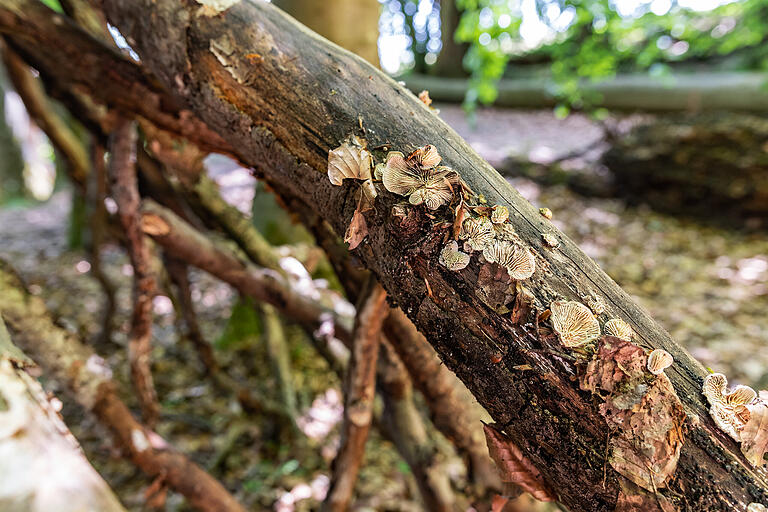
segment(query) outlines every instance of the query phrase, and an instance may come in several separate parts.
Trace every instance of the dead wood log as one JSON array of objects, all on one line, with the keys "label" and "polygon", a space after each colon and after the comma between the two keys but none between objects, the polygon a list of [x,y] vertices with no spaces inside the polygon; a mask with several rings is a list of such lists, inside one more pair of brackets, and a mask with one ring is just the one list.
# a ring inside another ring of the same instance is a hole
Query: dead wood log
[{"label": "dead wood log", "polygon": [[351,501],[372,419],[375,393],[376,367],[382,323],[387,314],[386,293],[378,283],[371,281],[371,285],[362,294],[361,306],[358,310],[351,350],[351,356],[344,382],[344,416],[341,431],[340,449],[333,463],[330,487],[321,509],[325,511],[342,512],[347,510]]},{"label": "dead wood log", "polygon": [[207,512],[246,512],[221,484],[182,454],[176,451],[157,434],[135,420],[129,409],[117,396],[117,388],[111,377],[111,371],[106,362],[72,335],[55,324],[48,314],[42,299],[28,294],[20,280],[7,264],[0,262],[0,314],[6,321],[14,341],[23,350],[51,377],[57,379],[80,405],[92,413],[112,432],[115,441],[124,451],[131,461],[150,477],[159,478],[185,497],[194,508]]},{"label": "dead wood log", "polygon": [[[533,309],[542,312],[558,298],[582,300],[591,296],[602,303],[600,318],[620,317],[631,324],[642,347],[668,349],[677,362],[668,372],[688,415],[687,434],[670,489],[661,491],[678,505],[700,510],[743,508],[752,501],[767,501],[766,480],[743,460],[736,445],[713,425],[700,393],[701,377],[707,373],[583,253],[525,201],[442,121],[402,88],[359,59],[328,44],[267,4],[246,2],[193,5],[174,0],[145,1],[102,0],[107,17],[132,41],[144,64],[210,126],[236,148],[239,158],[257,169],[279,195],[301,201],[321,215],[337,233],[344,232],[357,205],[357,186],[331,186],[326,175],[328,152],[359,128],[361,116],[372,147],[383,145],[406,152],[427,143],[436,145],[446,164],[457,170],[469,187],[491,203],[510,208],[510,223],[524,244],[536,252],[537,272],[525,285],[533,299]],[[486,409],[541,472],[562,503],[574,510],[613,510],[619,493],[621,475],[609,466],[604,447],[609,427],[589,394],[579,390],[573,379],[580,366],[553,350],[533,321],[509,318],[488,307],[476,294],[478,267],[459,273],[446,272],[436,264],[445,232],[435,230],[423,210],[409,209],[409,224],[402,227],[391,207],[401,200],[380,187],[375,210],[367,214],[368,238],[356,252]],[[555,250],[541,242],[544,232],[559,240]]]}]

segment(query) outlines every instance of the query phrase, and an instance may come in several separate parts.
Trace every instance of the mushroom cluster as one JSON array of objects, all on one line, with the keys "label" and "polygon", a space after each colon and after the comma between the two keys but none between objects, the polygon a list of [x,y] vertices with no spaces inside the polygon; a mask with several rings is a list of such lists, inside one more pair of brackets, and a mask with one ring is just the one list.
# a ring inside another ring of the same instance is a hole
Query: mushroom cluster
[{"label": "mushroom cluster", "polygon": [[710,415],[719,428],[728,434],[736,441],[741,441],[741,433],[749,418],[749,410],[746,406],[752,403],[757,398],[757,394],[751,387],[739,385],[729,391],[727,379],[725,375],[718,373],[714,373],[707,376],[704,380],[702,391],[710,405]]},{"label": "mushroom cluster", "polygon": [[459,175],[452,169],[445,166],[439,166],[441,158],[434,146],[428,145],[416,150],[406,157],[402,153],[393,151],[387,155],[385,167],[382,171],[382,180],[385,187],[388,191],[403,196],[408,196],[411,204],[417,205],[423,203],[431,210],[435,210],[452,201],[454,190],[459,186]]}]

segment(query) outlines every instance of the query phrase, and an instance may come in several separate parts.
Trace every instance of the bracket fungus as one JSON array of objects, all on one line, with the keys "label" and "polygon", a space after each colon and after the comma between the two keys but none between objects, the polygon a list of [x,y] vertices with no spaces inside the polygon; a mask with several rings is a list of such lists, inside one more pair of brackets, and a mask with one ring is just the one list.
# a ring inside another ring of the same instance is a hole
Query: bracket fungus
[{"label": "bracket fungus", "polygon": [[411,204],[417,205],[423,203],[431,210],[435,210],[451,201],[454,192],[454,188],[459,186],[459,178],[457,173],[448,167],[436,165],[442,160],[434,146],[429,145],[418,149],[406,157],[401,152],[391,152],[387,155],[386,164],[382,172],[382,180],[386,189],[391,192],[403,196],[408,196]]},{"label": "bracket fungus", "polygon": [[616,318],[608,321],[603,328],[606,335],[613,336],[624,340],[631,341],[634,336],[634,331],[628,323],[620,319]]},{"label": "bracket fungus", "polygon": [[470,251],[482,251],[487,245],[493,241],[494,235],[493,223],[486,217],[480,217],[468,218],[463,221],[459,237],[461,240],[465,240],[464,249]]},{"label": "bracket fungus", "polygon": [[555,301],[550,305],[551,319],[553,326],[564,346],[571,348],[582,346],[599,337],[601,333],[599,322],[588,307],[578,302],[572,301]]},{"label": "bracket fungus", "polygon": [[552,211],[548,208],[544,207],[538,209],[540,210],[539,211],[540,215],[549,220],[551,220],[553,216],[553,215]]},{"label": "bracket fungus", "polygon": [[493,224],[503,224],[508,220],[509,216],[509,211],[506,206],[500,205],[494,205],[491,210],[491,220]]},{"label": "bracket fungus", "polygon": [[527,279],[531,277],[535,270],[535,259],[533,254],[529,249],[517,244],[504,241],[495,240],[483,249],[483,257],[489,262],[498,264],[506,268],[511,278],[518,281]]},{"label": "bracket fungus", "polygon": [[768,393],[761,391],[759,395],[751,388],[747,386],[736,386],[731,391],[727,391],[727,379],[723,374],[715,373],[707,376],[704,380],[702,391],[711,405],[710,414],[717,426],[740,443],[741,451],[752,465],[759,467],[766,463],[766,454],[768,454],[768,399]]},{"label": "bracket fungus", "polygon": [[439,263],[450,270],[457,271],[465,268],[470,263],[470,256],[467,254],[459,251],[457,241],[451,241],[440,251]]},{"label": "bracket fungus", "polygon": [[665,369],[671,366],[674,361],[673,356],[668,352],[662,349],[655,349],[648,355],[647,368],[653,375],[659,375],[663,373]]}]

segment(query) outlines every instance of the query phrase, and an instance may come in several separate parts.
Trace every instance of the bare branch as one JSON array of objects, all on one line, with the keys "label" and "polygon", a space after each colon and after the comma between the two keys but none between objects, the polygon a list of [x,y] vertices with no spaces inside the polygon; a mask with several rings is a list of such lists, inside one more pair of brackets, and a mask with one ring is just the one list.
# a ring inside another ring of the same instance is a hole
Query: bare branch
[{"label": "bare branch", "polygon": [[109,169],[112,196],[117,204],[119,217],[124,230],[128,252],[133,269],[133,311],[129,336],[129,357],[132,381],[142,407],[143,419],[151,426],[155,424],[159,414],[159,407],[150,368],[152,317],[152,300],[155,293],[156,283],[150,267],[150,251],[142,231],[139,210],[140,201],[136,173],[136,151],[137,135],[135,123],[123,119],[118,125],[110,140],[111,159]]},{"label": "bare branch", "polygon": [[369,287],[362,295],[362,306],[358,311],[352,345],[352,353],[345,380],[345,403],[340,448],[333,465],[333,472],[330,488],[322,507],[323,511],[343,512],[349,507],[362,458],[373,412],[373,403],[375,392],[375,379],[381,327],[387,312],[386,293],[378,283],[372,281]]}]

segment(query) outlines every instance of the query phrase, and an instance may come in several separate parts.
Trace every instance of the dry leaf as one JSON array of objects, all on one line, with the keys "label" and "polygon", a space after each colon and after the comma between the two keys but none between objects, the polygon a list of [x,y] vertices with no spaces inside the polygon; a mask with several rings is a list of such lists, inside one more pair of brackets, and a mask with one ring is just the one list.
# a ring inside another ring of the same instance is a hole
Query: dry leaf
[{"label": "dry leaf", "polygon": [[658,493],[647,492],[631,482],[624,479],[620,479],[620,490],[614,512],[677,512],[679,509],[672,504],[666,497]]},{"label": "dry leaf", "polygon": [[614,337],[603,336],[594,357],[581,379],[581,388],[606,397],[599,409],[614,433],[609,441],[611,449],[609,461],[614,469],[629,480],[649,491],[665,487],[675,470],[683,442],[682,426],[686,418],[682,406],[668,378],[664,374],[649,380],[646,367],[647,357],[642,348],[628,341]]},{"label": "dry leaf", "polygon": [[512,301],[515,295],[515,289],[513,280],[509,275],[505,267],[494,263],[485,263],[480,268],[478,275],[477,285],[475,289],[476,296],[485,304],[498,313],[503,314],[508,312],[507,304]]},{"label": "dry leaf", "polygon": [[749,410],[749,420],[740,432],[741,444],[741,450],[750,463],[757,467],[761,466],[766,463],[765,456],[768,452],[768,403],[758,399],[757,403],[740,406]]},{"label": "dry leaf", "polygon": [[496,464],[503,482],[514,483],[540,501],[556,501],[553,495],[547,487],[541,474],[535,466],[527,459],[516,445],[504,434],[491,425],[484,424],[484,431],[490,456]]},{"label": "dry leaf", "polygon": [[344,241],[349,244],[349,250],[352,250],[356,248],[368,234],[367,224],[364,215],[358,210],[355,211],[345,234]]},{"label": "dry leaf", "polygon": [[162,236],[166,235],[170,232],[170,228],[167,222],[159,216],[151,213],[143,213],[141,217],[141,228],[144,233],[151,236]]},{"label": "dry leaf", "polygon": [[355,179],[368,180],[372,178],[371,173],[372,159],[371,154],[364,148],[365,140],[362,141],[355,136],[343,142],[339,147],[329,151],[328,164],[328,176],[331,183],[338,186],[342,185],[344,179]]}]

